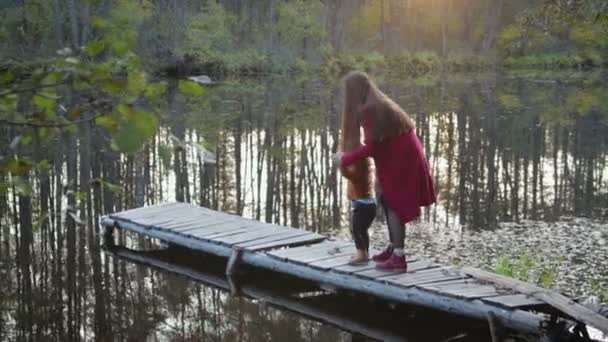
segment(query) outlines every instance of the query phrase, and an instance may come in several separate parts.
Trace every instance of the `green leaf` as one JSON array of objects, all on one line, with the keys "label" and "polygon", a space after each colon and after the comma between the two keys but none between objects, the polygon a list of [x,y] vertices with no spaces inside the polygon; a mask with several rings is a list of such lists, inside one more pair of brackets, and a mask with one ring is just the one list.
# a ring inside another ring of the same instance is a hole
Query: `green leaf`
[{"label": "green leaf", "polygon": [[41,83],[44,85],[50,85],[55,84],[59,82],[63,79],[65,75],[64,73],[55,71],[56,72],[51,72],[45,76]]},{"label": "green leaf", "polygon": [[120,103],[117,107],[117,111],[129,120],[136,115],[136,113],[135,109],[131,107],[131,106],[124,103]]},{"label": "green leaf", "polygon": [[113,52],[118,56],[123,56],[129,51],[131,47],[129,43],[123,40],[119,40],[115,41],[112,41],[110,44]]},{"label": "green leaf", "polygon": [[123,79],[106,79],[101,83],[104,90],[111,94],[116,95],[120,94],[124,90],[127,85],[127,81]]},{"label": "green leaf", "polygon": [[102,116],[98,116],[95,120],[96,125],[102,127],[107,130],[112,131],[116,129],[117,125],[117,124],[116,120],[112,117],[108,115],[104,115]]},{"label": "green leaf", "polygon": [[119,130],[113,135],[112,140],[112,147],[116,150],[125,153],[134,153],[138,151],[143,144],[143,140],[133,123],[130,122],[125,125],[121,126]]},{"label": "green leaf", "polygon": [[179,81],[178,87],[181,92],[185,95],[190,96],[194,96],[198,97],[203,95],[204,93],[204,88],[196,82],[187,80],[189,81]]},{"label": "green leaf", "polygon": [[107,27],[107,22],[105,19],[98,16],[92,16],[88,18],[92,26],[99,29],[103,29],[103,28]]},{"label": "green leaf", "polygon": [[18,194],[24,196],[29,196],[32,192],[33,190],[31,184],[23,179],[22,177],[16,177],[14,180],[13,184],[17,193]]},{"label": "green leaf", "polygon": [[8,83],[14,80],[15,78],[15,76],[11,70],[7,70],[0,73],[0,82],[3,83]]},{"label": "green leaf", "polygon": [[156,98],[160,96],[165,93],[166,87],[166,83],[163,81],[159,82],[157,82],[149,84],[146,88],[144,92],[144,94],[147,98],[151,100]]},{"label": "green leaf", "polygon": [[119,104],[118,110],[126,120],[126,122],[120,126],[113,136],[112,147],[120,152],[129,153],[137,152],[146,141],[155,135],[158,127],[158,120],[155,115],[149,112],[141,111],[124,104]]},{"label": "green leaf", "polygon": [[12,174],[17,176],[26,175],[32,169],[33,165],[30,159],[26,158],[14,158],[5,161],[0,165],[0,169],[4,171]]},{"label": "green leaf", "polygon": [[7,111],[9,111],[14,110],[15,104],[16,106],[17,95],[15,94],[12,94],[1,97],[0,98],[0,109]]},{"label": "green leaf", "polygon": [[56,101],[54,98],[50,98],[46,96],[42,96],[38,94],[34,96],[33,101],[36,106],[41,109],[49,113],[53,112],[55,109],[56,105]]},{"label": "green leaf", "polygon": [[105,50],[105,46],[106,46],[105,42],[102,40],[94,40],[96,41],[92,41],[85,45],[85,51],[89,57],[94,57],[98,55]]},{"label": "green leaf", "polygon": [[138,111],[132,119],[134,123],[137,130],[143,138],[147,140],[147,139],[152,137],[156,132],[158,125],[158,120],[155,115],[151,113],[142,111]]},{"label": "green leaf", "polygon": [[128,76],[127,85],[128,91],[131,93],[137,94],[144,90],[146,86],[146,80],[144,74],[141,72],[130,72]]},{"label": "green leaf", "polygon": [[5,193],[9,191],[7,190],[11,187],[10,186],[8,183],[4,182],[0,182],[0,193]]}]

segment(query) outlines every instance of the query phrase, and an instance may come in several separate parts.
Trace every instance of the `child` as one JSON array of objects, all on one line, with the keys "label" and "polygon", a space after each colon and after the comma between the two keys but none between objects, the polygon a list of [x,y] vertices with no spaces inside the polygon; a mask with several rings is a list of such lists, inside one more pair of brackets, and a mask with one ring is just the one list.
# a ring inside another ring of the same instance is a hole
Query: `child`
[{"label": "child", "polygon": [[[351,257],[350,264],[357,265],[362,265],[367,264],[369,257],[369,239],[368,230],[376,214],[376,205],[372,193],[372,183],[369,158],[362,158],[349,166],[341,168],[342,175],[348,179],[347,192],[352,204],[352,216],[351,231],[355,244],[356,250],[356,254]],[[353,99],[348,97],[352,92],[346,94],[345,107],[342,117],[340,147],[340,151],[347,152],[352,150],[361,146],[360,124],[357,116],[349,113],[357,108],[351,105],[358,103]]]},{"label": "child", "polygon": [[378,88],[366,74],[361,72],[352,72],[345,77],[346,99],[354,99],[346,105],[358,109],[345,111],[345,115],[356,115],[364,130],[364,144],[348,152],[338,153],[334,156],[334,162],[343,169],[370,156],[374,159],[377,177],[382,191],[380,201],[386,214],[389,232],[390,243],[383,252],[373,257],[378,269],[385,270],[407,271],[407,265],[404,250],[405,224],[414,220],[420,215],[420,207],[433,204],[436,200],[433,183],[421,143],[416,135],[412,118]]}]

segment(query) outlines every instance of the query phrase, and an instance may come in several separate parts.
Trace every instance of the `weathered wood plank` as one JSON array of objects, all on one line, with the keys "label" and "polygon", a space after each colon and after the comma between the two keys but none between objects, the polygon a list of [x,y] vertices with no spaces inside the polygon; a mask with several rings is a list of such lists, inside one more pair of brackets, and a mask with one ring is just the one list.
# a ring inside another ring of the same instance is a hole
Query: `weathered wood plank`
[{"label": "weathered wood plank", "polygon": [[253,231],[265,228],[265,225],[251,225],[250,223],[242,222],[236,222],[226,226],[221,226],[203,227],[183,232],[181,234],[192,236],[196,238],[207,239],[209,240],[215,238],[213,237],[218,237],[236,234]]},{"label": "weathered wood plank", "polygon": [[332,269],[333,271],[349,275],[353,274],[357,272],[374,269],[375,267],[375,263],[374,261],[370,261],[367,265],[347,265],[337,266]]},{"label": "weathered wood plank", "polygon": [[269,228],[233,235],[226,236],[222,237],[215,237],[211,239],[211,240],[223,243],[230,244],[240,245],[246,243],[257,241],[272,239],[276,239],[284,237],[291,237],[297,234],[301,234],[301,232],[295,231],[277,231],[269,227]]},{"label": "weathered wood plank", "polygon": [[330,259],[326,259],[313,262],[309,263],[308,265],[315,268],[324,269],[331,269],[331,268],[348,264],[352,255],[352,251],[351,253],[343,254],[338,255]]},{"label": "weathered wood plank", "polygon": [[213,225],[223,224],[227,224],[239,220],[234,218],[229,219],[225,219],[207,215],[197,216],[191,219],[190,217],[170,225],[166,226],[167,229],[176,231],[177,232],[181,232],[195,229],[199,227],[207,227]]},{"label": "weathered wood plank", "polygon": [[253,251],[258,251],[282,246],[299,244],[306,243],[311,243],[321,241],[326,237],[317,234],[307,233],[302,235],[280,240],[275,241],[271,241],[266,243],[250,245],[243,247]]},{"label": "weathered wood plank", "polygon": [[339,249],[331,248],[316,250],[311,252],[307,254],[300,255],[296,257],[292,257],[287,260],[292,261],[296,261],[305,264],[335,258],[333,257],[353,254],[354,250],[354,245],[350,244],[337,248]]},{"label": "weathered wood plank", "polygon": [[495,284],[499,286],[511,289],[521,293],[526,294],[543,301],[558,309],[564,313],[579,321],[596,328],[608,335],[608,319],[588,308],[575,302],[572,300],[558,293],[554,292],[514,279],[477,269],[467,267],[462,269],[464,272],[478,279]]},{"label": "weathered wood plank", "polygon": [[337,248],[341,249],[353,245],[353,243],[348,241],[324,241],[311,245],[306,245],[297,247],[275,250],[267,252],[267,254],[281,259],[298,259],[299,257],[313,253],[325,252],[332,249]]},{"label": "weathered wood plank", "polygon": [[144,207],[131,209],[116,213],[113,213],[109,215],[112,219],[113,216],[114,218],[118,217],[128,219],[134,219],[140,217],[146,217],[144,216],[152,213],[163,212],[164,210],[179,206],[179,203],[172,202],[170,203],[166,203]]},{"label": "weathered wood plank", "polygon": [[439,267],[420,271],[415,273],[411,273],[399,274],[382,278],[383,281],[405,287],[414,285],[440,281],[453,280],[458,279],[464,277],[457,274],[451,273],[451,269],[443,267]]},{"label": "weathered wood plank", "polygon": [[403,271],[386,271],[377,269],[374,267],[373,269],[365,270],[353,273],[355,276],[360,277],[374,279],[376,279],[383,276],[399,274],[405,274],[405,272]]},{"label": "weathered wood plank", "polygon": [[494,297],[482,298],[482,300],[510,308],[515,308],[532,307],[542,305],[547,305],[546,303],[538,299],[529,296],[524,294],[514,294],[512,295],[506,295],[498,296]]},{"label": "weathered wood plank", "polygon": [[418,287],[437,292],[463,298],[472,299],[493,296],[497,296],[501,295],[495,287],[476,283],[467,282],[463,284],[434,284],[427,284],[415,285]]}]

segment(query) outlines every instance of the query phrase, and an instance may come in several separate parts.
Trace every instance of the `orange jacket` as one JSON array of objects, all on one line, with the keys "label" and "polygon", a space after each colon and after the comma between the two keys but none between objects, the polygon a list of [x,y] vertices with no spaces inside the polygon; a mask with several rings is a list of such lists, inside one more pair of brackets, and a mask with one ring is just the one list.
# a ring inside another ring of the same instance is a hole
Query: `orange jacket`
[{"label": "orange jacket", "polygon": [[343,176],[348,180],[347,191],[347,195],[350,200],[364,198],[368,198],[372,197],[372,181],[371,172],[368,159],[362,159],[346,167],[341,167],[340,169]]}]

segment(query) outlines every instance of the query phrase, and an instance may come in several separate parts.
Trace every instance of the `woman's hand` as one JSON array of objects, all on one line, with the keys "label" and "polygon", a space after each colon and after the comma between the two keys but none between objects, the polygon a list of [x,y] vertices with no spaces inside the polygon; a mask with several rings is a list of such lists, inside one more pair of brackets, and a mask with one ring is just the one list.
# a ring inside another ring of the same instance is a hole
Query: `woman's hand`
[{"label": "woman's hand", "polygon": [[333,162],[334,167],[339,168],[341,168],[340,167],[342,163],[342,159],[343,153],[341,152],[337,152],[339,153],[336,153],[332,156]]}]

